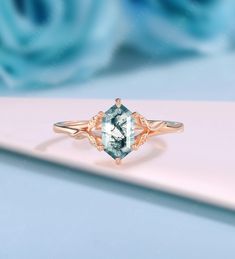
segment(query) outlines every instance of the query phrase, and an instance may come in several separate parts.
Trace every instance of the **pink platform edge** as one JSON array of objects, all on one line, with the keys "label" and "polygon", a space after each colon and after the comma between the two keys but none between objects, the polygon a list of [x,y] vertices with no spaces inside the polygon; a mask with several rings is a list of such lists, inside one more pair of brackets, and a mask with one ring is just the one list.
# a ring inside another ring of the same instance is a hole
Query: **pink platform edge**
[{"label": "pink platform edge", "polygon": [[85,172],[105,176],[154,189],[160,190],[212,204],[235,210],[235,104],[226,102],[157,101],[135,101],[123,100],[123,104],[133,111],[137,111],[149,119],[160,119],[184,122],[185,126],[185,132],[180,134],[171,134],[157,137],[147,143],[137,152],[133,152],[124,159],[122,166],[117,166],[112,159],[104,152],[100,153],[85,140],[75,140],[64,135],[56,134],[51,130],[54,122],[69,120],[89,119],[100,111],[105,111],[115,102],[111,100],[46,99],[0,98],[0,147],[9,150],[78,169],[85,169]]}]

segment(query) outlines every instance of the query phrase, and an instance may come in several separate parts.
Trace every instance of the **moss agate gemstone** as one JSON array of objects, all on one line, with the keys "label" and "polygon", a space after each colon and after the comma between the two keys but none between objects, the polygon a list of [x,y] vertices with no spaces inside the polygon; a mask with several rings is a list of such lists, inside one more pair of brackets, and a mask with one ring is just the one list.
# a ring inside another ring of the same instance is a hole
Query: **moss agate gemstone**
[{"label": "moss agate gemstone", "polygon": [[124,106],[117,107],[117,105],[115,105],[106,112],[104,117],[102,121],[102,140],[104,147],[105,152],[109,154],[114,160],[118,158],[122,159],[129,154],[132,150],[132,146],[134,143],[134,120],[132,117],[132,113]]}]

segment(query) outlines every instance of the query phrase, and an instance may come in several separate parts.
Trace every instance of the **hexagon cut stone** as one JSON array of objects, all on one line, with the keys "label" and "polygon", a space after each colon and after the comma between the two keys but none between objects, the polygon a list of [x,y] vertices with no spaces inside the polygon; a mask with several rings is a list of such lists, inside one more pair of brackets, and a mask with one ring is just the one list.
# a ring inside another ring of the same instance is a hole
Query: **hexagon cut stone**
[{"label": "hexagon cut stone", "polygon": [[134,120],[132,117],[132,113],[124,106],[117,107],[117,105],[112,106],[105,114],[103,118],[102,125],[102,140],[105,150],[105,152],[109,154],[112,158],[116,159],[118,158],[122,159],[132,151],[132,146],[134,143]]}]

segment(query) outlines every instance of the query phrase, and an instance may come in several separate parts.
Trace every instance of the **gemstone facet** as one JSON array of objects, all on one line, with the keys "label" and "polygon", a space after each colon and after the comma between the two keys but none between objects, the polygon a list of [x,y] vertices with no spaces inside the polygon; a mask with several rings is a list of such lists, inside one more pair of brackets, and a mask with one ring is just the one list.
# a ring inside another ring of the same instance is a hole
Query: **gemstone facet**
[{"label": "gemstone facet", "polygon": [[109,154],[112,158],[117,159],[117,158],[122,159],[132,151],[132,146],[134,143],[134,119],[132,118],[132,114],[126,107],[122,105],[119,107],[115,105],[109,109],[105,114],[102,121],[102,140],[104,147],[105,152]]}]

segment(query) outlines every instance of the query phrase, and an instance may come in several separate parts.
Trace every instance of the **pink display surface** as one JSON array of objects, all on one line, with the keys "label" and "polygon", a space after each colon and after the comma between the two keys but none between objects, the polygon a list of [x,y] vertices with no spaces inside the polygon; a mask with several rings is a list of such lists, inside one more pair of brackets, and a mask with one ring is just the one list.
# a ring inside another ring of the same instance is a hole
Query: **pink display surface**
[{"label": "pink display surface", "polygon": [[171,193],[235,210],[235,103],[212,102],[168,101],[135,101],[123,100],[123,104],[133,111],[137,111],[149,119],[159,119],[184,122],[185,126],[185,133],[165,135],[153,138],[136,152],[134,151],[123,160],[123,164],[119,166],[104,152],[99,152],[86,140],[76,140],[62,134],[55,134],[52,129],[54,122],[69,120],[79,120],[89,119],[100,111],[105,111],[115,102],[111,100],[48,99],[47,99],[0,98],[0,148],[5,149],[78,169],[85,169],[84,172],[105,176],[154,189],[167,191]]}]

